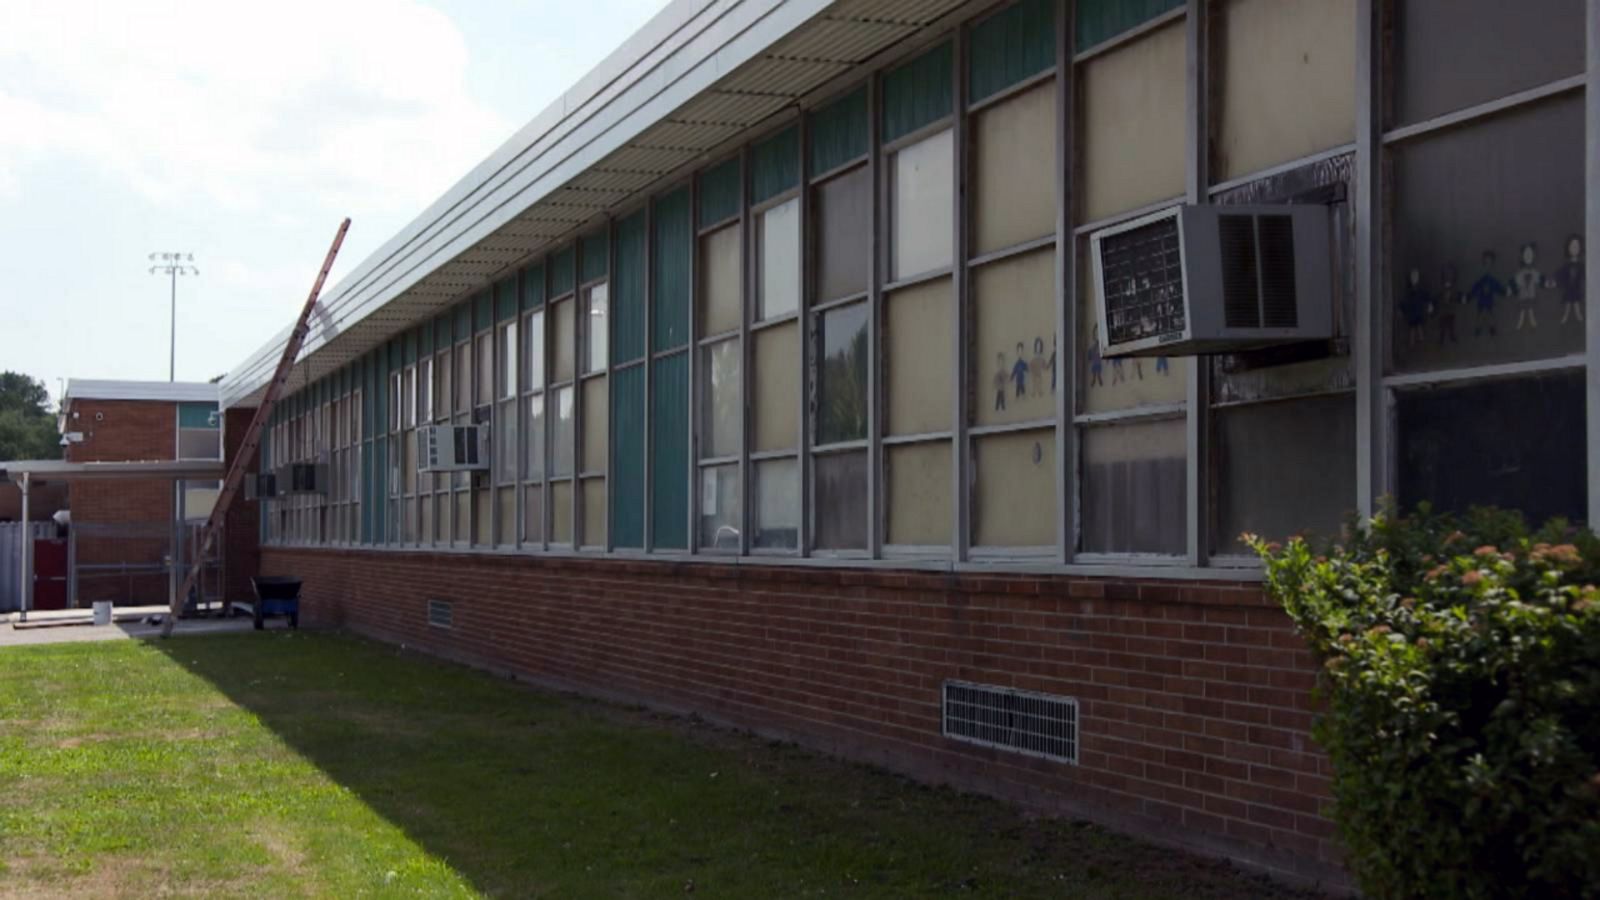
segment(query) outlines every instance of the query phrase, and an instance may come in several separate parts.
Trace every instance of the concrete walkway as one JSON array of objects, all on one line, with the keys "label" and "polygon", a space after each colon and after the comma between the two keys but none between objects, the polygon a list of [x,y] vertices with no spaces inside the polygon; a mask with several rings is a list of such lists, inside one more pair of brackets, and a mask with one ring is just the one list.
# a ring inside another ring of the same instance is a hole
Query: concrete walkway
[{"label": "concrete walkway", "polygon": [[[13,646],[132,639],[159,639],[160,625],[145,625],[142,620],[120,622],[104,626],[88,624],[18,629],[0,626],[0,650]],[[192,635],[242,632],[251,630],[254,624],[248,616],[230,619],[202,619],[180,620],[174,631],[174,638]],[[269,620],[269,627],[277,628],[288,627],[282,620]]]}]

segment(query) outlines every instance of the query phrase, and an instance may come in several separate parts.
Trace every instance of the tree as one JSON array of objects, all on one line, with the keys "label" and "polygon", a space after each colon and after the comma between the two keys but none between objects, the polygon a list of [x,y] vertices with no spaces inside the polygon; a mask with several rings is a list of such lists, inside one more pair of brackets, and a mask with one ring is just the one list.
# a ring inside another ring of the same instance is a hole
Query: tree
[{"label": "tree", "polygon": [[43,382],[21,373],[0,371],[0,461],[30,459],[58,459],[61,454],[54,413],[50,410],[48,392]]}]

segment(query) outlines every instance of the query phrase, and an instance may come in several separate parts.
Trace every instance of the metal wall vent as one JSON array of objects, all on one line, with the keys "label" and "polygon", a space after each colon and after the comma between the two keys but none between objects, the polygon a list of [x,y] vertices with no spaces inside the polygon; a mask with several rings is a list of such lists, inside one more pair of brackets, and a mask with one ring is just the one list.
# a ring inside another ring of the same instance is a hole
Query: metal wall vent
[{"label": "metal wall vent", "polygon": [[448,629],[453,627],[453,603],[449,601],[436,599],[429,599],[427,609],[427,618],[429,626]]},{"label": "metal wall vent", "polygon": [[1075,764],[1078,760],[1078,700],[1072,698],[993,686],[946,680],[942,689],[942,733],[950,739]]}]

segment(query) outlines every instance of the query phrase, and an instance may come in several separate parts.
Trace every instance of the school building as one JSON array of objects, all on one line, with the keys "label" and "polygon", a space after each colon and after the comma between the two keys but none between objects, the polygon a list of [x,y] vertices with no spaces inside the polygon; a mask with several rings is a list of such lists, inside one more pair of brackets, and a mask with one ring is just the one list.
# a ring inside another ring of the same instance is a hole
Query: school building
[{"label": "school building", "polygon": [[[341,627],[554,685],[681,710],[1307,879],[1342,880],[1326,806],[1329,766],[1309,736],[1316,665],[1269,599],[1240,534],[1329,536],[1388,497],[1455,510],[1486,503],[1589,522],[1600,507],[1600,329],[1587,236],[1600,224],[1600,0],[836,0],[677,0],[326,294],[261,454],[259,572],[304,577],[307,622]],[[230,448],[263,394],[287,332],[236,367],[219,386]]]}]

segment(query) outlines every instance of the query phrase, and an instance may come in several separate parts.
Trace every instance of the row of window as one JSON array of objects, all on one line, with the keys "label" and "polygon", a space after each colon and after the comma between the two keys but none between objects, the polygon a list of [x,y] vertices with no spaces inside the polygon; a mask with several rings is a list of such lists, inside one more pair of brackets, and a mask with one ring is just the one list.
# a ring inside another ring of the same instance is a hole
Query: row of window
[{"label": "row of window", "polygon": [[[292,497],[269,507],[270,541],[861,556],[992,556],[1199,562],[1240,554],[1239,534],[1334,533],[1358,504],[1353,171],[1357,29],[1355,0],[1217,0],[1208,58],[1210,187],[1189,184],[1187,17],[1182,2],[1078,0],[1071,79],[1055,78],[1055,19],[1064,3],[1016,2],[758,141],[718,165],[291,398],[271,434],[269,460],[328,460],[334,485],[326,497]],[[1537,15],[1488,1],[1407,0],[1385,5],[1380,58],[1391,94],[1383,112],[1387,287],[1381,324],[1389,415],[1381,477],[1407,503],[1514,505],[1535,516],[1584,514],[1583,213],[1582,2],[1539,0]],[[1326,202],[1335,211],[1336,340],[1322,344],[1198,359],[1104,358],[1087,258],[1089,232],[1197,194],[1214,202]],[[488,473],[419,474],[419,425],[489,423],[494,440]],[[1551,39],[1535,68],[1505,54],[1434,53],[1444,34],[1470,47],[1494,30]],[[1068,170],[1057,168],[1063,82],[1073,90]],[[964,104],[955,94],[957,59],[966,59]]]}]

